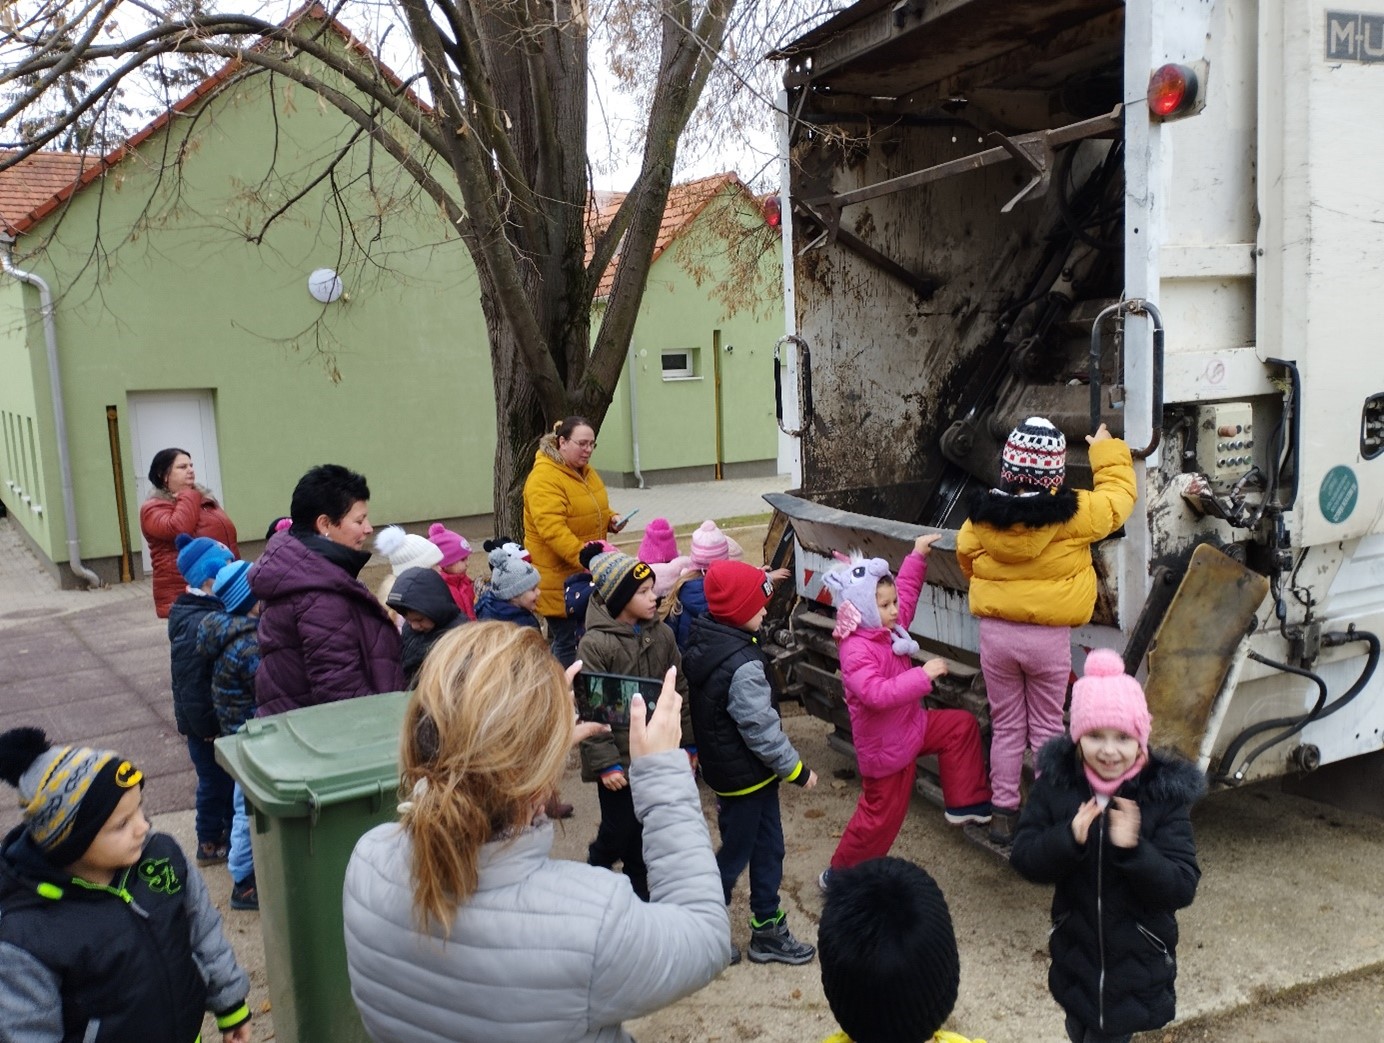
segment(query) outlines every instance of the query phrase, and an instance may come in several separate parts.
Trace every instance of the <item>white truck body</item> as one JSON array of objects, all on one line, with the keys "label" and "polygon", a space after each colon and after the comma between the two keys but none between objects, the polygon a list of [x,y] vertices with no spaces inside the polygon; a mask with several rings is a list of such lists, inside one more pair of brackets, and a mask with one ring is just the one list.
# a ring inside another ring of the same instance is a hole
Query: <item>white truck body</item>
[{"label": "white truck body", "polygon": [[[784,453],[801,492],[774,501],[794,526],[799,610],[820,596],[820,573],[846,542],[900,561],[914,532],[959,528],[966,492],[994,483],[986,467],[1015,421],[1064,409],[1085,394],[1073,322],[1120,301],[1151,301],[1154,314],[1126,305],[1119,340],[1110,321],[1103,332],[1101,416],[1136,449],[1140,499],[1121,536],[1095,548],[1103,588],[1093,623],[1074,631],[1074,663],[1092,646],[1127,648],[1164,565],[1181,578],[1194,545],[1207,541],[1270,582],[1271,591],[1239,627],[1186,751],[1223,781],[1238,782],[1331,763],[1384,748],[1384,675],[1361,632],[1384,634],[1384,454],[1384,357],[1374,305],[1384,303],[1384,0],[1128,0],[905,0],[891,4],[862,0],[779,53],[786,63],[785,263],[790,334],[782,343]],[[958,569],[942,560],[930,575],[913,631],[963,665],[977,665],[977,628]],[[999,148],[994,130],[1034,158],[1050,177],[1006,209],[1031,176],[1013,159],[887,191],[886,182]],[[1172,62],[1198,74],[1200,112],[1163,122],[1144,98],[1151,73]],[[1081,224],[1070,217],[1104,161],[1120,168]],[[1063,143],[1062,131],[1118,107],[1115,130]],[[1264,750],[1246,755],[1276,730],[1233,748],[1244,731],[1270,719],[1296,722]],[[1079,412],[1068,411],[1069,459],[1083,455]],[[1160,398],[1152,317],[1165,329]],[[1092,242],[1053,247],[1075,222]],[[781,649],[800,643],[801,626],[780,628]],[[1034,139],[1058,134],[1051,152]]]}]

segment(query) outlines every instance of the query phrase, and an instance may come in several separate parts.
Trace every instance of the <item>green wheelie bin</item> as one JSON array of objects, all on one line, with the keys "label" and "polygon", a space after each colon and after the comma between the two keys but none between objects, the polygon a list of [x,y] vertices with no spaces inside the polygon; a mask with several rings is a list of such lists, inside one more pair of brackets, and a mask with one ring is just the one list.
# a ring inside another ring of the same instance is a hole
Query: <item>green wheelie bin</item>
[{"label": "green wheelie bin", "polygon": [[400,730],[409,693],[389,693],[330,703],[251,720],[238,734],[216,740],[216,760],[239,782],[247,798],[252,822],[252,844],[272,1015],[278,1043],[369,1042],[350,994],[342,925],[342,887],[348,859],[358,838],[375,825],[396,819]]}]

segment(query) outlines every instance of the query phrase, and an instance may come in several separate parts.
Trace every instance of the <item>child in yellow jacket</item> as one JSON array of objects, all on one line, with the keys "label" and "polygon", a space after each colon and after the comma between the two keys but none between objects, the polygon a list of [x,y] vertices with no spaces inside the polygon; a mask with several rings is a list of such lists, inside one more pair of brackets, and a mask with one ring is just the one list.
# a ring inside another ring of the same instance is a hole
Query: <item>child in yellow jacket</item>
[{"label": "child in yellow jacket", "polygon": [[1000,488],[979,492],[957,537],[957,562],[970,581],[970,609],[980,620],[980,657],[990,708],[992,735],[990,764],[993,813],[989,834],[995,843],[1010,844],[1018,818],[1024,749],[1037,753],[1047,741],[1063,732],[1063,708],[1071,670],[1071,627],[1087,624],[1092,617],[1097,589],[1090,545],[1110,535],[1130,517],[1137,494],[1132,459],[1126,442],[1112,437],[1104,424],[1087,437],[1094,487],[1090,492],[1065,487],[1065,436],[1045,418],[1031,417],[1011,431],[1002,454]]}]

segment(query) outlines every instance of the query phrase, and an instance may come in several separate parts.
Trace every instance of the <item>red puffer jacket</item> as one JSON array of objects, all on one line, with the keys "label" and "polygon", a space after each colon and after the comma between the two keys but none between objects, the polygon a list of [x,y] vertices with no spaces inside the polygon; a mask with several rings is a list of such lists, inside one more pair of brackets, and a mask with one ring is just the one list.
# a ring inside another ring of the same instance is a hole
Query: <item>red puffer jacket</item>
[{"label": "red puffer jacket", "polygon": [[208,489],[197,486],[173,494],[156,489],[140,508],[140,524],[143,535],[149,546],[153,577],[153,592],[157,617],[167,618],[172,603],[187,587],[178,567],[174,542],[179,533],[195,537],[208,537],[225,544],[236,558],[240,558],[235,525]]}]

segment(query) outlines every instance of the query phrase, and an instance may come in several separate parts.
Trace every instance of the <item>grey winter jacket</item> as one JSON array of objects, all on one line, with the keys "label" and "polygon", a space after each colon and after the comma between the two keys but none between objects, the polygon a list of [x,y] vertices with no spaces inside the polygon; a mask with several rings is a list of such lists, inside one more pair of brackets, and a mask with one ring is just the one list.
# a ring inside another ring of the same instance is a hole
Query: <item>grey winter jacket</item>
[{"label": "grey winter jacket", "polygon": [[344,928],[352,993],[370,1037],[380,1043],[440,1043],[463,1040],[491,1043],[629,1043],[621,1022],[659,1009],[703,987],[728,964],[731,953],[727,912],[706,826],[684,752],[676,750],[637,759],[629,776],[636,813],[644,825],[643,842],[651,895],[647,904],[636,898],[627,878],[604,869],[550,858],[554,827],[545,822],[507,841],[494,841],[482,850],[478,891],[458,910],[448,939],[418,931],[413,913],[409,841],[398,825],[377,826],[358,841],[347,870],[344,891]]}]

